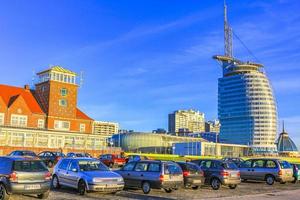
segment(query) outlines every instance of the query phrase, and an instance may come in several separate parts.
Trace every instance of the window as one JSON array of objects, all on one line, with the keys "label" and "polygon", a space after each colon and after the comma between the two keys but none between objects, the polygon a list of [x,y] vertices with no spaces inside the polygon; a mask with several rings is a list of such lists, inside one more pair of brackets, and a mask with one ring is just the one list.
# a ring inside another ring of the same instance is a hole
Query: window
[{"label": "window", "polygon": [[131,162],[127,164],[123,167],[123,169],[121,170],[126,171],[132,171],[135,165],[135,162]]},{"label": "window", "polygon": [[165,175],[166,174],[182,174],[182,170],[181,169],[178,165],[172,164],[166,164],[164,168]]},{"label": "window", "polygon": [[0,113],[0,125],[4,125],[4,113]]},{"label": "window", "polygon": [[54,129],[61,130],[69,130],[70,128],[70,122],[66,121],[54,121]]},{"label": "window", "polygon": [[80,124],[80,132],[85,132],[85,124]]},{"label": "window", "polygon": [[60,99],[59,101],[59,105],[62,106],[66,107],[67,105],[67,100],[65,99]]},{"label": "window", "polygon": [[263,168],[264,166],[264,160],[255,160],[253,163],[253,168]]},{"label": "window", "polygon": [[147,169],[148,163],[137,163],[134,171],[139,171],[137,172],[143,171],[141,172],[146,171],[147,171]]},{"label": "window", "polygon": [[158,163],[150,163],[148,169],[149,172],[160,172],[160,164]]},{"label": "window", "polygon": [[289,169],[293,167],[290,165],[291,164],[286,161],[279,161],[280,167],[283,169]]},{"label": "window", "polygon": [[27,116],[21,115],[12,115],[11,118],[11,125],[14,126],[23,126],[21,127],[27,126]]},{"label": "window", "polygon": [[78,170],[78,168],[77,161],[74,160],[70,162],[72,163],[70,164],[68,170],[71,171],[74,169]]},{"label": "window", "polygon": [[251,166],[251,162],[252,164],[251,160],[248,160],[246,161],[240,164],[242,165],[239,167],[244,168],[250,168]]},{"label": "window", "polygon": [[269,159],[266,163],[266,168],[276,168],[276,163],[274,161],[270,160]]},{"label": "window", "polygon": [[68,165],[70,160],[69,159],[65,159],[64,161],[63,159],[59,166],[59,169],[66,170],[67,170]]},{"label": "window", "polygon": [[68,92],[69,91],[65,88],[63,88],[60,90],[61,96],[67,96]]},{"label": "window", "polygon": [[38,128],[44,128],[44,120],[42,119],[38,119]]}]

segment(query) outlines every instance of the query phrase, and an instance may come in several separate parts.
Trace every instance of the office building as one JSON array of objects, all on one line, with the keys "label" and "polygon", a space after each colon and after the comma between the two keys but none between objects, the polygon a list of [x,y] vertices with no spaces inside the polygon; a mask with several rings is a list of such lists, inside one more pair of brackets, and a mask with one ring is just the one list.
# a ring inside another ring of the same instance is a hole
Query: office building
[{"label": "office building", "polygon": [[204,132],[205,130],[205,119],[204,114],[199,111],[194,110],[190,109],[191,110],[178,110],[170,114],[169,115],[168,125],[169,127],[169,132],[177,134],[183,132],[183,130],[188,133],[189,132]]},{"label": "office building", "polygon": [[214,132],[219,133],[220,131],[220,124],[219,120],[215,120],[213,121],[209,121],[205,122],[205,132]]}]

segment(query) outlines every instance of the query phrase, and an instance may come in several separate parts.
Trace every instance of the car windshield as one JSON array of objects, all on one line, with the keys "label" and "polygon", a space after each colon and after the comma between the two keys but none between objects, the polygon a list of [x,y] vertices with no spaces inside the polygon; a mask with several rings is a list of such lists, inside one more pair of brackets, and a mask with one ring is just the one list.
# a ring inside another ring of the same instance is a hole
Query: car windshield
[{"label": "car windshield", "polygon": [[47,167],[45,165],[42,161],[36,160],[38,161],[30,161],[24,160],[22,161],[14,161],[13,168],[14,171],[25,172],[39,172],[48,171]]},{"label": "car windshield", "polygon": [[220,165],[225,169],[235,169],[233,170],[238,169],[235,163],[231,162],[224,162]]},{"label": "car windshield", "polygon": [[64,157],[64,154],[60,152],[54,152],[52,153],[56,156]]},{"label": "car windshield", "polygon": [[109,171],[109,168],[108,168],[103,164],[99,161],[79,161],[79,165],[80,171]]},{"label": "car windshield", "polygon": [[291,164],[286,161],[279,161],[279,163],[282,169],[288,169],[293,167],[290,165]]}]

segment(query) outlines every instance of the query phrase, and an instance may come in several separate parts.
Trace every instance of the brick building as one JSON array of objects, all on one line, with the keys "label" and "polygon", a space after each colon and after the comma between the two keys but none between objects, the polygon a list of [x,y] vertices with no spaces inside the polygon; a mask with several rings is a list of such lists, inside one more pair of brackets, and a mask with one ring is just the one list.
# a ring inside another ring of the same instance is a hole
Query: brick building
[{"label": "brick building", "polygon": [[90,151],[102,150],[106,150],[106,142],[104,137],[93,134],[93,124],[94,120],[80,110],[77,106],[78,85],[76,83],[76,73],[58,66],[55,66],[47,70],[37,73],[38,81],[32,90],[27,84],[23,88],[5,85],[0,85],[0,147],[1,145],[0,154],[5,154],[16,148],[37,150],[46,149],[66,149]]}]

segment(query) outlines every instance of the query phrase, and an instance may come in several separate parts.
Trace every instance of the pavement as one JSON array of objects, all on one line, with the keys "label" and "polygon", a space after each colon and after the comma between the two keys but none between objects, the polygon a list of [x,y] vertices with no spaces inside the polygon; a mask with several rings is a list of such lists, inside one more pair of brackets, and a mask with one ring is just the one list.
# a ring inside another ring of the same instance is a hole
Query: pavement
[{"label": "pavement", "polygon": [[[140,190],[130,190],[122,191],[114,195],[110,194],[106,194],[94,192],[89,193],[84,196],[80,196],[75,189],[66,188],[64,187],[58,190],[52,190],[48,199],[51,200],[89,200],[93,199],[110,200],[169,200],[176,199],[180,200],[193,199],[229,200],[277,200],[281,199],[290,200],[300,200],[300,184],[294,184],[290,183],[284,184],[275,183],[272,187],[266,184],[261,182],[247,182],[245,183],[241,183],[236,189],[232,190],[227,187],[223,187],[217,191],[212,190],[209,186],[205,186],[197,190],[184,189],[180,189],[170,194],[165,192],[162,190],[152,190],[150,194],[146,195]],[[28,200],[37,199],[36,197],[30,196],[12,195],[10,200]]]}]

